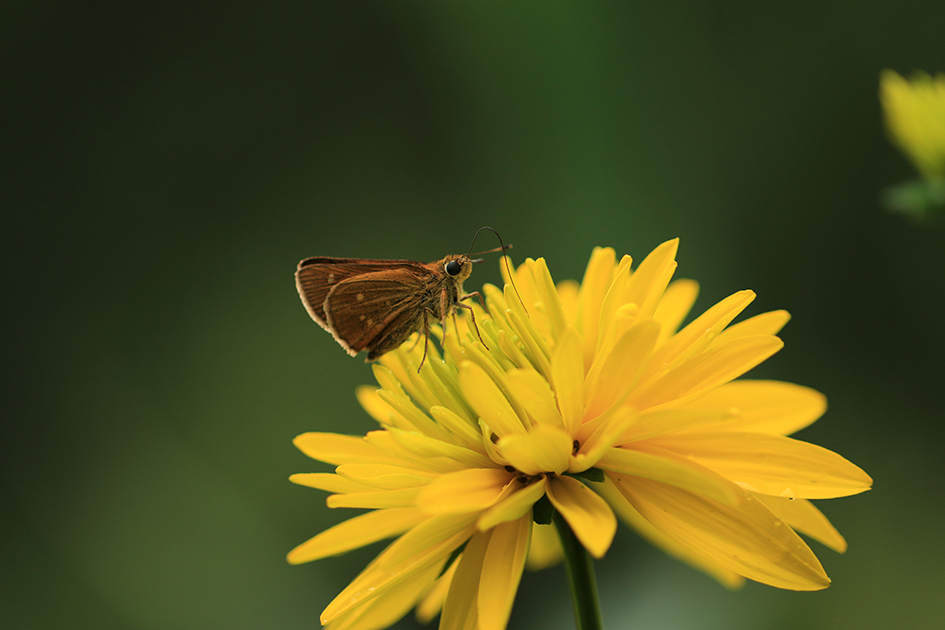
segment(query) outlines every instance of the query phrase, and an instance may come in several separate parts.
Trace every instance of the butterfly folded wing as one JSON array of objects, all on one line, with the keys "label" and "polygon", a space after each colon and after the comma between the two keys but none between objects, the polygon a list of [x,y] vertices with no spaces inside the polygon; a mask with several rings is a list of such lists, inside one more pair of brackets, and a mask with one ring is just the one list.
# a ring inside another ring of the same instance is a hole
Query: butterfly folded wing
[{"label": "butterfly folded wing", "polygon": [[359,274],[336,283],[331,288],[322,305],[327,328],[352,357],[362,350],[368,350],[368,361],[373,360],[404,342],[410,335],[423,327],[423,298],[426,286],[422,274],[401,268]]},{"label": "butterfly folded wing", "polygon": [[325,301],[331,289],[342,281],[364,274],[404,268],[412,271],[421,264],[407,260],[377,260],[349,258],[313,257],[302,260],[298,265],[296,273],[296,286],[304,306],[312,318],[323,328],[331,332],[324,306]]}]

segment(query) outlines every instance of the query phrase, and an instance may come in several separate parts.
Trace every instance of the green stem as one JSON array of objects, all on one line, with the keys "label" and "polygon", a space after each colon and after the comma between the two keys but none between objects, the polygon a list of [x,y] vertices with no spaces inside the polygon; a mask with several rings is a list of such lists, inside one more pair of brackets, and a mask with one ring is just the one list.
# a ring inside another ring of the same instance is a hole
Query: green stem
[{"label": "green stem", "polygon": [[569,525],[559,512],[555,511],[553,519],[564,549],[565,563],[575,616],[577,630],[603,630],[597,587],[592,558],[576,537]]}]

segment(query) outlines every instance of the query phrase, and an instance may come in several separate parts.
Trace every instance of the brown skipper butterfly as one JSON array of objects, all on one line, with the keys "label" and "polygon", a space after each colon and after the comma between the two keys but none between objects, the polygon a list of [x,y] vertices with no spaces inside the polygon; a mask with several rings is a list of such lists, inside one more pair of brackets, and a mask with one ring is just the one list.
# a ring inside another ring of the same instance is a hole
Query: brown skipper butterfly
[{"label": "brown skipper butterfly", "polygon": [[296,285],[303,304],[310,315],[320,326],[332,334],[336,341],[352,356],[367,350],[367,361],[373,361],[399,346],[414,332],[422,331],[424,335],[424,351],[420,366],[424,363],[427,352],[430,322],[439,322],[445,331],[445,319],[458,308],[469,312],[479,340],[485,344],[478,329],[472,307],[461,302],[476,296],[485,309],[480,292],[463,293],[462,283],[471,275],[473,263],[482,261],[470,256],[510,249],[493,228],[483,227],[476,234],[487,228],[499,237],[501,247],[476,254],[452,255],[427,264],[406,260],[374,260],[370,259],[314,257],[301,260],[296,271]]}]

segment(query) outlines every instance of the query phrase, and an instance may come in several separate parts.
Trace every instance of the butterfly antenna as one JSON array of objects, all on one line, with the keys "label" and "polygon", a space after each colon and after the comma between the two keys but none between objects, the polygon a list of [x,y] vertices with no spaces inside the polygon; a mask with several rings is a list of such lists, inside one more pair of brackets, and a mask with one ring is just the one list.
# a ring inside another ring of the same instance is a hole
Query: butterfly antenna
[{"label": "butterfly antenna", "polygon": [[[483,226],[475,234],[467,255],[467,259],[472,255],[471,252],[478,236],[484,230],[488,230],[495,233],[500,243],[500,247],[475,254],[476,255],[500,251],[504,252],[513,247],[510,245],[506,246],[502,240],[500,235],[495,229],[488,226]],[[509,261],[509,257],[505,256],[505,262],[509,279],[526,315],[528,314],[527,309],[515,285],[513,275]]]}]

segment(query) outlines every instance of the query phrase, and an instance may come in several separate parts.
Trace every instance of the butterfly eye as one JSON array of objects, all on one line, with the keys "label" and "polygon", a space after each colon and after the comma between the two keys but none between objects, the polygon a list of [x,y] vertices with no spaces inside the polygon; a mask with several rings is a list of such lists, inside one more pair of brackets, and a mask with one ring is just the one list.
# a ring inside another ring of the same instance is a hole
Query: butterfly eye
[{"label": "butterfly eye", "polygon": [[451,276],[457,276],[461,272],[462,266],[460,262],[456,260],[452,260],[445,265],[445,269],[447,273]]}]

